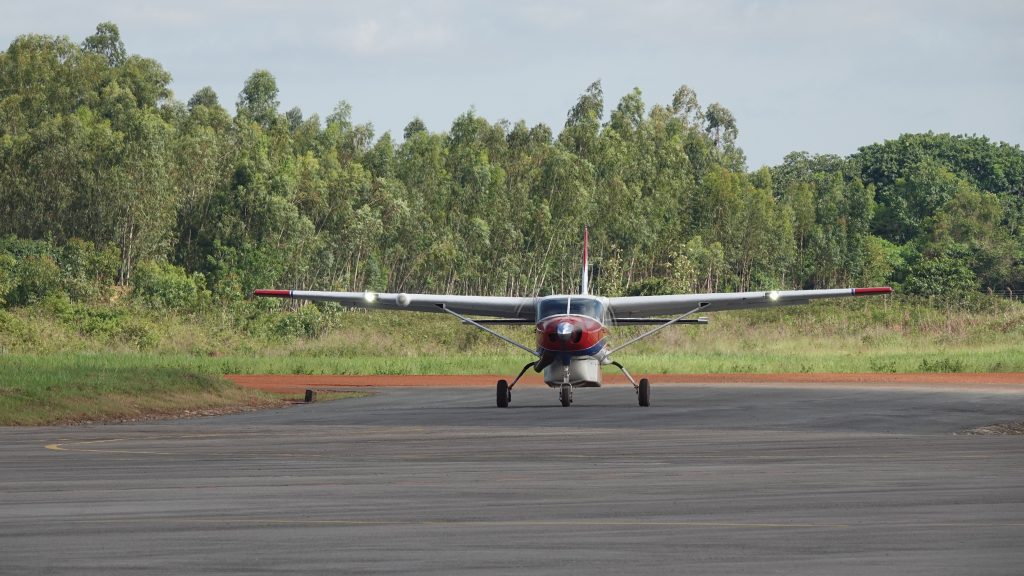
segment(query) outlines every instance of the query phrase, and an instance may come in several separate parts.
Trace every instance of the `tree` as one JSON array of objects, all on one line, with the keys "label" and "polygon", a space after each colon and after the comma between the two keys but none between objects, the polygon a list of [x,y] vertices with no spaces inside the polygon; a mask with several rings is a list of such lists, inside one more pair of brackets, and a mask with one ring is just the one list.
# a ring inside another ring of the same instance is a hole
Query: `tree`
[{"label": "tree", "polygon": [[636,133],[644,124],[645,114],[645,105],[642,98],[642,94],[639,88],[634,88],[631,92],[622,98],[614,111],[612,112],[608,127],[616,131],[620,135],[624,136]]},{"label": "tree", "polygon": [[586,157],[593,152],[595,143],[600,127],[600,123],[603,116],[603,92],[600,80],[596,80],[588,87],[568,114],[566,122],[562,132],[559,136],[559,140],[565,148],[582,157]]},{"label": "tree", "polygon": [[118,26],[111,22],[104,22],[97,25],[96,33],[84,40],[82,46],[85,51],[97,54],[106,58],[109,65],[113,67],[122,65],[125,61],[127,56],[124,44],[121,39]]},{"label": "tree", "polygon": [[174,190],[170,182],[171,128],[152,112],[144,112],[137,118],[134,137],[125,147],[124,158],[115,171],[115,237],[121,252],[120,282],[123,286],[130,281],[132,272],[139,260],[166,255],[170,247],[170,235],[175,222],[175,203]]},{"label": "tree", "polygon": [[1014,146],[1004,143],[993,143],[984,137],[962,135],[936,134],[930,132],[922,134],[903,134],[897,139],[862,147],[851,159],[860,166],[862,180],[875,184],[880,191],[886,191],[915,166],[926,160],[931,160],[961,178],[970,182],[979,189],[999,194],[1024,195],[1024,153],[1019,146]]},{"label": "tree", "polygon": [[673,95],[672,103],[670,109],[672,113],[683,121],[686,126],[699,126],[703,121],[704,114],[701,110],[698,101],[696,93],[687,85],[682,85]]},{"label": "tree", "polygon": [[724,148],[734,144],[738,135],[738,131],[735,118],[731,111],[718,103],[713,103],[708,106],[703,115],[705,124],[705,130],[717,147]]},{"label": "tree", "polygon": [[403,139],[408,140],[418,133],[427,133],[427,128],[423,121],[418,117],[416,117],[405,126],[403,133]]},{"label": "tree", "polygon": [[961,190],[965,190],[970,184],[956,176],[933,159],[925,159],[911,167],[889,187],[882,189],[879,199],[880,207],[873,226],[883,238],[902,243],[917,237],[920,233],[923,220],[937,211]]},{"label": "tree", "polygon": [[259,124],[263,129],[269,129],[277,121],[279,103],[278,98],[278,88],[274,76],[266,70],[257,70],[248,77],[242,90],[239,95],[237,103],[237,112],[239,116]]},{"label": "tree", "polygon": [[934,216],[927,219],[923,225],[928,232],[922,253],[930,257],[938,257],[944,254],[958,253],[982,285],[999,290],[1011,285],[1014,280],[1014,266],[1021,258],[1020,246],[1000,224],[1003,220],[1003,209],[996,194],[981,192],[969,185],[957,192]]},{"label": "tree", "polygon": [[129,57],[117,71],[117,81],[125,87],[133,96],[135,105],[138,109],[156,108],[162,105],[171,95],[169,87],[171,80],[171,75],[155,60],[133,55]]},{"label": "tree", "polygon": [[194,93],[187,103],[189,111],[194,112],[195,108],[199,106],[203,106],[211,109],[220,107],[219,98],[211,86],[204,86]]}]

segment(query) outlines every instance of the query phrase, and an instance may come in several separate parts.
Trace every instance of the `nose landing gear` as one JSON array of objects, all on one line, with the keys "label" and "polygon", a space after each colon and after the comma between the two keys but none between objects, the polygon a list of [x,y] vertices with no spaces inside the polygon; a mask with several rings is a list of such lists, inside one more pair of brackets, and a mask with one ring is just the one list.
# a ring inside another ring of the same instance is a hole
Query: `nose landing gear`
[{"label": "nose landing gear", "polygon": [[563,384],[560,388],[559,397],[562,407],[568,407],[572,404],[572,400],[573,390],[571,385],[567,384]]}]

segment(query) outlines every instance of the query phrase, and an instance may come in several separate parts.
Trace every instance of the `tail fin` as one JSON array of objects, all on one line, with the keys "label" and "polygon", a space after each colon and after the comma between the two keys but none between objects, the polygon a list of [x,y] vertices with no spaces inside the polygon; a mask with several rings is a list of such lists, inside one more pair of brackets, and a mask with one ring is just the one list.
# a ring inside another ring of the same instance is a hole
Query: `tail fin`
[{"label": "tail fin", "polygon": [[588,295],[589,291],[589,278],[588,261],[589,239],[588,227],[585,227],[584,232],[583,255],[581,290],[581,295]]}]

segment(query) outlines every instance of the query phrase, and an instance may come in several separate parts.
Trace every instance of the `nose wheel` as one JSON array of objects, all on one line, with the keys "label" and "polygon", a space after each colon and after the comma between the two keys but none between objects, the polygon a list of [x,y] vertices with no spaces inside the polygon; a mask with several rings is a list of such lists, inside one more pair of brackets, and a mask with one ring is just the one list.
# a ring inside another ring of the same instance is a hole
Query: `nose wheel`
[{"label": "nose wheel", "polygon": [[571,385],[565,384],[560,387],[559,397],[562,407],[569,407],[572,403],[572,393],[573,393]]}]

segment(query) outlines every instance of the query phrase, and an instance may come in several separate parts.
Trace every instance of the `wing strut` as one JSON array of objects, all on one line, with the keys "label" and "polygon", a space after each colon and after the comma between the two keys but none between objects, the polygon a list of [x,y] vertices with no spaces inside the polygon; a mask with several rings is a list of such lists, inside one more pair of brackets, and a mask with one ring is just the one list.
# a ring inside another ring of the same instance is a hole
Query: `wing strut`
[{"label": "wing strut", "polygon": [[698,312],[709,306],[708,302],[702,302],[697,307],[674,318],[660,325],[619,345],[610,349],[603,355],[607,358],[614,353],[624,348],[650,336],[664,329],[685,319],[686,317]]},{"label": "wing strut", "polygon": [[481,324],[474,320],[456,312],[450,309],[444,304],[437,304],[441,310],[450,314],[460,319],[465,323],[471,324],[488,333],[512,345],[524,350],[532,355],[539,357],[540,355],[537,351],[529,348]]}]

